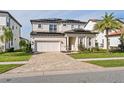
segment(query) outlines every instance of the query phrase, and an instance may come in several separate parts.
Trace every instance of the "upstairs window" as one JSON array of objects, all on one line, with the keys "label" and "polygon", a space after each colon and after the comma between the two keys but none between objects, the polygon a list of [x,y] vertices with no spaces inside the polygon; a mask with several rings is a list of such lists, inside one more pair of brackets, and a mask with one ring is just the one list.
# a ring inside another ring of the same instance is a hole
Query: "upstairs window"
[{"label": "upstairs window", "polygon": [[38,28],[41,28],[41,24],[38,24]]},{"label": "upstairs window", "polygon": [[80,25],[78,25],[78,29],[80,29]]},{"label": "upstairs window", "polygon": [[12,26],[12,30],[14,30],[14,26]]},{"label": "upstairs window", "polygon": [[71,25],[71,29],[74,29],[74,25]]},{"label": "upstairs window", "polygon": [[49,26],[49,31],[52,32],[56,32],[57,30],[57,25],[51,24]]},{"label": "upstairs window", "polygon": [[8,23],[7,21],[7,27],[11,26],[10,25],[9,21]]},{"label": "upstairs window", "polygon": [[66,24],[63,24],[63,26],[66,26]]},{"label": "upstairs window", "polygon": [[11,21],[10,17],[7,21],[7,26],[10,27],[10,19]]}]

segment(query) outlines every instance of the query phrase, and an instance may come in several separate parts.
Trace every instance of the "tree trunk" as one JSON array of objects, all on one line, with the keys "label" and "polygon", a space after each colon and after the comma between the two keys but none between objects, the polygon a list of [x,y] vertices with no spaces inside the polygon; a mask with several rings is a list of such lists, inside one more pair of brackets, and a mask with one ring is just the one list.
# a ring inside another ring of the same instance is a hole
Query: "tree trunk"
[{"label": "tree trunk", "polygon": [[6,41],[5,43],[5,52],[6,50]]},{"label": "tree trunk", "polygon": [[107,53],[109,53],[109,42],[108,33],[109,29],[106,29],[106,43]]}]

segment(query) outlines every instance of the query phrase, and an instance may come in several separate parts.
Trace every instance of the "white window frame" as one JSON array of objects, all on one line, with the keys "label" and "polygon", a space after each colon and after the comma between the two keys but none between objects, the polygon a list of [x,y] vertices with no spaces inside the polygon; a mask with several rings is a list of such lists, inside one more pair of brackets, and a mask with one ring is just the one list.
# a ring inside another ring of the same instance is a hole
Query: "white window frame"
[{"label": "white window frame", "polygon": [[71,25],[71,29],[74,29],[74,25]]},{"label": "white window frame", "polygon": [[[41,24],[38,24],[38,30],[39,29],[43,29],[43,25]],[[40,25],[40,28],[39,26]]]},{"label": "white window frame", "polygon": [[57,24],[49,24],[49,32],[57,32]]}]

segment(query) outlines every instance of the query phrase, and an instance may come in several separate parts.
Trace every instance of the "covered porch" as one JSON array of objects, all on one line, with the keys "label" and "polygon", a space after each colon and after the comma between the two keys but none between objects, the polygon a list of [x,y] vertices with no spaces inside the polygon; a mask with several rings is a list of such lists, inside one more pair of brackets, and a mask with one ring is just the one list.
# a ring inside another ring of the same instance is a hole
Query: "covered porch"
[{"label": "covered porch", "polygon": [[95,47],[95,42],[96,38],[94,37],[96,37],[96,33],[87,32],[85,31],[77,31],[79,32],[75,31],[77,32],[66,32],[66,50],[69,51],[79,51],[79,46],[83,47],[84,48],[88,48],[86,49],[91,48]]}]

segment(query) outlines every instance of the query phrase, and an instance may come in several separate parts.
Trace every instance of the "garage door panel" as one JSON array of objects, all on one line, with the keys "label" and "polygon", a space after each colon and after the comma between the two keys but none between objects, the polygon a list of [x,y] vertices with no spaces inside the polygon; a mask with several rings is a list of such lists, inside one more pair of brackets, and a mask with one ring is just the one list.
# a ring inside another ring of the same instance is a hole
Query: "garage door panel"
[{"label": "garage door panel", "polygon": [[56,51],[60,51],[60,42],[37,42],[37,51],[40,52],[49,52]]}]

